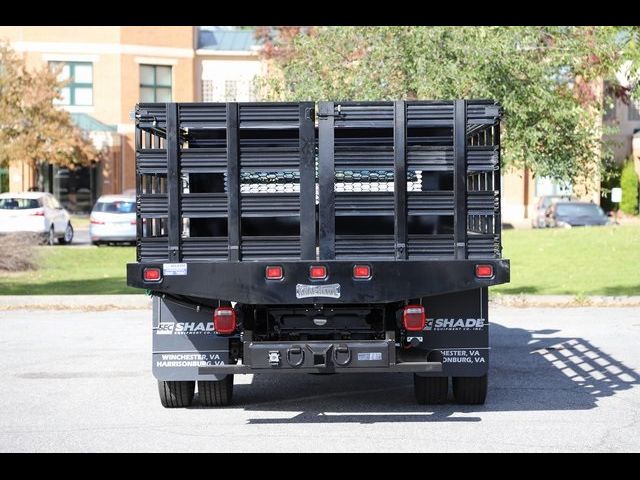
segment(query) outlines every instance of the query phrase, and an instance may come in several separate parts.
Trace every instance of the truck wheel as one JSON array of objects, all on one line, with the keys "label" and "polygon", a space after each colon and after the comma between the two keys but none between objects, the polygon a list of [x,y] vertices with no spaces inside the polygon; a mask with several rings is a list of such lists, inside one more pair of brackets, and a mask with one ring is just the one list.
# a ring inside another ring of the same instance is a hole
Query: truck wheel
[{"label": "truck wheel", "polygon": [[447,402],[448,388],[448,377],[425,377],[414,374],[414,390],[416,398],[418,404],[424,405],[437,404],[441,404]]},{"label": "truck wheel", "polygon": [[195,381],[158,381],[158,385],[161,403],[166,408],[174,408],[190,406],[193,400],[195,388]]},{"label": "truck wheel", "polygon": [[457,403],[462,404],[484,404],[487,393],[487,374],[483,376],[477,377],[452,377],[452,384],[454,397]]},{"label": "truck wheel", "polygon": [[233,374],[228,374],[223,380],[215,381],[198,381],[198,389],[200,401],[202,405],[212,407],[229,405],[231,403],[233,391]]}]

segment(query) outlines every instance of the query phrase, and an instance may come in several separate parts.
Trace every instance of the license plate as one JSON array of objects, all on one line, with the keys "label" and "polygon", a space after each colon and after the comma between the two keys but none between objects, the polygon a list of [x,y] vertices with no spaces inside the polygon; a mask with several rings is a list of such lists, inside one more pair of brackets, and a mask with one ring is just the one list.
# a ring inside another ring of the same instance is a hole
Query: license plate
[{"label": "license plate", "polygon": [[304,298],[319,297],[340,298],[340,284],[314,285],[296,284],[296,297],[299,299]]}]

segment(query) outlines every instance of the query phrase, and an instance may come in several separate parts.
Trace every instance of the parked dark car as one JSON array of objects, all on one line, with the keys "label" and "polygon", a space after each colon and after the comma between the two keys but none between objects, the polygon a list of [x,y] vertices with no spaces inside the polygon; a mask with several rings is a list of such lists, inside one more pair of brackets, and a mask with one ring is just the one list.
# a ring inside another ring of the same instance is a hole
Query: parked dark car
[{"label": "parked dark car", "polygon": [[570,228],[576,226],[583,226],[606,225],[610,221],[599,206],[592,203],[584,202],[556,202],[547,209],[546,218],[546,226],[551,228],[558,227]]},{"label": "parked dark car", "polygon": [[536,203],[534,215],[532,219],[532,228],[546,228],[546,213],[550,206],[554,203],[558,201],[569,201],[571,200],[570,196],[558,195],[544,195],[539,197]]}]

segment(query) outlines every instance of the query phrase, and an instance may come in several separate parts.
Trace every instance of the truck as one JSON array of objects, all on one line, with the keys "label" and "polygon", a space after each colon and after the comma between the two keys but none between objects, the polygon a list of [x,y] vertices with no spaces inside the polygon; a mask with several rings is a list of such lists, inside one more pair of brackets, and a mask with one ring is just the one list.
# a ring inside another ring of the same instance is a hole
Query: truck
[{"label": "truck", "polygon": [[509,260],[502,258],[500,202],[500,124],[503,110],[495,100],[438,100],[187,103],[139,103],[135,108],[136,196],[136,262],[127,264],[127,283],[152,295],[152,371],[158,383],[161,404],[166,408],[191,406],[196,394],[202,406],[224,406],[232,403],[234,374],[350,374],[380,372],[412,373],[416,400],[423,405],[448,402],[450,383],[454,401],[461,404],[483,404],[486,398],[489,351],[488,287],[510,281]]}]

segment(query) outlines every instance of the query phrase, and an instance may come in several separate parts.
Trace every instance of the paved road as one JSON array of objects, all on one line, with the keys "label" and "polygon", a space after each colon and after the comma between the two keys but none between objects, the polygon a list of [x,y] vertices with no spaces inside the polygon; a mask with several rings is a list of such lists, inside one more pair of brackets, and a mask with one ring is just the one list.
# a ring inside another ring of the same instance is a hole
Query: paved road
[{"label": "paved road", "polygon": [[79,229],[79,228],[74,230],[74,238],[71,245],[76,246],[85,246],[90,245],[90,237],[88,228]]},{"label": "paved road", "polygon": [[0,412],[0,451],[392,451],[640,451],[640,310],[632,308],[512,309],[498,307],[493,309],[492,341],[493,349],[488,404],[478,407],[449,405],[422,408],[413,402],[412,377],[407,374],[360,375],[236,376],[235,405],[227,410],[198,408],[166,410],[160,406],[150,368],[150,316],[146,311],[59,312],[0,311],[0,358],[2,405]]}]

